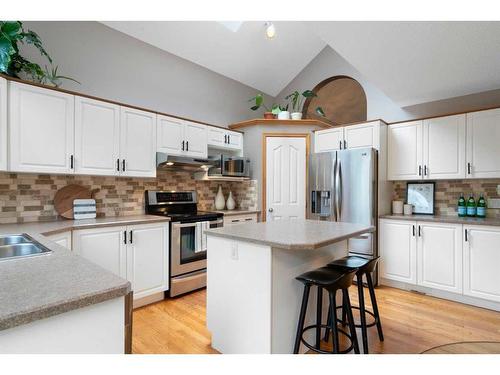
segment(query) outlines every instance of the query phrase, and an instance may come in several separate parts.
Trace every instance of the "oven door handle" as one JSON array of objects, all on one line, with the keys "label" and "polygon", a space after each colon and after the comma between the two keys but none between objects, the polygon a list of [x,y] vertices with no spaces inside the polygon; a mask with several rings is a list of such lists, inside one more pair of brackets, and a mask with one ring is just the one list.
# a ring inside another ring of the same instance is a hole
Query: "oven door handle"
[{"label": "oven door handle", "polygon": [[194,223],[172,223],[173,228],[180,228],[191,227],[195,227],[197,226],[197,222],[192,222]]}]

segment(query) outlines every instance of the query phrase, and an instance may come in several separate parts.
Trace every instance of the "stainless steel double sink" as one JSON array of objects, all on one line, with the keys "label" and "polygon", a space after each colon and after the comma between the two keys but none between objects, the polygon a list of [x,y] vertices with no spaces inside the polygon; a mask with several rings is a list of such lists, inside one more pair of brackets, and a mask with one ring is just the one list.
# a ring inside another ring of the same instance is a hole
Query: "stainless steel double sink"
[{"label": "stainless steel double sink", "polygon": [[41,244],[28,235],[24,233],[23,234],[9,235],[0,235],[0,261],[41,255],[50,254],[52,251]]}]

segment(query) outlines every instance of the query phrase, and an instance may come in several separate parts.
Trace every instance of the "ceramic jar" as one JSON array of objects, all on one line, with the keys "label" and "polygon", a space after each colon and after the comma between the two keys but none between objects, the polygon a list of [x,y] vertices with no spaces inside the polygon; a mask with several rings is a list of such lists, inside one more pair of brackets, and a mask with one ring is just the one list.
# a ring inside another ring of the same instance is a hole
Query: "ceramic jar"
[{"label": "ceramic jar", "polygon": [[283,120],[289,120],[290,118],[290,112],[288,111],[282,111],[278,113],[278,119]]},{"label": "ceramic jar", "polygon": [[222,187],[223,186],[219,185],[218,192],[215,198],[215,208],[218,210],[223,210],[225,207],[225,199],[222,191]]},{"label": "ceramic jar", "polygon": [[232,191],[230,191],[229,194],[226,204],[227,211],[228,210],[234,210],[236,205],[235,201],[233,197]]},{"label": "ceramic jar", "polygon": [[295,112],[291,113],[291,119],[294,120],[301,120],[302,118],[302,113],[300,112]]}]

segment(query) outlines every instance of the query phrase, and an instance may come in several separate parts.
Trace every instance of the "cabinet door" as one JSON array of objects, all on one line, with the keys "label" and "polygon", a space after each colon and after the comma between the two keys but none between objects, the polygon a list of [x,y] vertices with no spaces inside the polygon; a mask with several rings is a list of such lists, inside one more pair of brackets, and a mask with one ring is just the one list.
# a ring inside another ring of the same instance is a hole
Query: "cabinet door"
[{"label": "cabinet door", "polygon": [[77,254],[110,271],[115,274],[124,278],[126,277],[126,247],[124,234],[127,228],[123,226],[93,229],[77,230],[73,231],[73,250]]},{"label": "cabinet door", "polygon": [[156,177],[156,114],[150,112],[142,111],[126,107],[121,107],[120,126],[120,151],[122,164],[121,175],[125,176]]},{"label": "cabinet door", "polygon": [[241,149],[243,145],[242,144],[243,138],[241,133],[229,131],[226,133],[228,142],[228,147],[232,148],[233,149]]},{"label": "cabinet door", "polygon": [[332,129],[324,130],[315,132],[315,152],[326,152],[339,150],[343,147],[344,133],[344,128],[334,128]]},{"label": "cabinet door", "polygon": [[416,222],[408,221],[380,220],[380,252],[381,258],[380,265],[381,277],[388,279],[412,284],[416,284],[417,280],[416,263]]},{"label": "cabinet door", "polygon": [[67,231],[67,232],[60,233],[47,236],[46,237],[52,241],[70,250],[72,249],[72,235],[71,231]]},{"label": "cabinet door", "polygon": [[7,143],[8,145],[7,138],[7,80],[0,77],[0,170],[7,170]]},{"label": "cabinet door", "polygon": [[500,253],[499,249],[500,239],[500,228],[496,227],[482,226],[464,226],[464,230],[468,232],[464,240],[464,294],[470,296],[500,302],[500,274],[499,270],[500,260]]},{"label": "cabinet door", "polygon": [[163,291],[168,289],[168,269],[169,255],[168,223],[128,226],[128,238],[129,242],[127,250],[127,279],[131,282],[134,293],[134,298],[141,298],[147,295]]},{"label": "cabinet door", "polygon": [[347,149],[351,149],[373,147],[379,150],[379,132],[380,126],[372,123],[365,124],[348,126],[344,127],[344,137],[346,144]]},{"label": "cabinet door", "polygon": [[409,122],[391,125],[388,128],[388,180],[415,180],[422,179],[422,152],[422,121]]},{"label": "cabinet door", "polygon": [[417,253],[418,285],[434,288],[456,293],[462,293],[462,225],[458,224],[433,223],[417,222],[417,231],[418,235],[417,246]]},{"label": "cabinet door", "polygon": [[225,147],[227,141],[226,132],[224,129],[215,127],[208,126],[207,129],[208,133],[207,137],[208,135],[207,141],[208,145],[218,147]]},{"label": "cabinet door", "polygon": [[120,127],[120,107],[117,105],[82,97],[76,96],[75,99],[75,173],[81,174],[102,175],[118,175],[120,170],[119,159]]},{"label": "cabinet door", "polygon": [[425,179],[460,179],[465,178],[466,163],[465,160],[465,153],[466,147],[465,143],[466,129],[466,122],[465,115],[450,116],[424,120],[423,125],[423,161],[424,169],[423,174]]},{"label": "cabinet door", "polygon": [[185,151],[184,155],[194,157],[203,158],[207,158],[207,127],[201,124],[185,121],[185,127],[184,131],[186,144],[185,145]]},{"label": "cabinet door", "polygon": [[183,155],[184,128],[184,122],[182,120],[161,115],[158,115],[157,144],[157,151],[172,155]]},{"label": "cabinet door", "polygon": [[12,171],[50,173],[73,173],[72,164],[74,141],[74,96],[61,92],[18,83],[11,81],[9,91],[10,139],[9,145],[10,153],[10,166]]},{"label": "cabinet door", "polygon": [[493,109],[491,110],[476,112],[467,114],[467,150],[466,154],[467,162],[467,169],[466,178],[500,178],[500,109]]}]

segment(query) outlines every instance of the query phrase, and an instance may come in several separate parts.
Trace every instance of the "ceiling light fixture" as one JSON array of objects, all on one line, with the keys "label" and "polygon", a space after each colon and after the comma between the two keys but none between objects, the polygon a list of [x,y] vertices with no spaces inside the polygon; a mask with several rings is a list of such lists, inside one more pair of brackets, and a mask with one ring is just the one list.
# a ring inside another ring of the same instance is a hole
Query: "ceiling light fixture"
[{"label": "ceiling light fixture", "polygon": [[276,33],[276,29],[273,23],[271,22],[266,22],[265,25],[265,29],[266,35],[268,39],[272,39],[275,37]]},{"label": "ceiling light fixture", "polygon": [[171,166],[175,164],[172,162],[167,162],[166,164],[167,166]]}]

